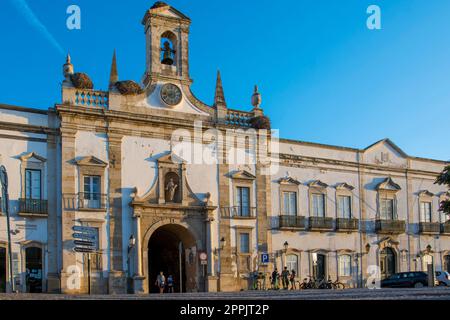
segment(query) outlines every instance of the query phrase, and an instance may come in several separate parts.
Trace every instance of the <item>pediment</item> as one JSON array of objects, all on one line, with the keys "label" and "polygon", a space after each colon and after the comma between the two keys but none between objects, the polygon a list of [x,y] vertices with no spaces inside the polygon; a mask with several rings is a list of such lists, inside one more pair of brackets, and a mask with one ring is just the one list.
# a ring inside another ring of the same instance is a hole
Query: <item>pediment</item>
[{"label": "pediment", "polygon": [[278,181],[279,184],[286,184],[295,185],[299,185],[302,183],[297,180],[291,177],[282,177],[284,178],[280,178]]},{"label": "pediment", "polygon": [[157,160],[159,164],[160,163],[179,164],[185,164],[186,162],[186,161],[172,152],[162,156]]},{"label": "pediment", "polygon": [[309,187],[314,188],[327,188],[328,186],[329,185],[319,180],[317,180],[310,182],[308,185]]},{"label": "pediment", "polygon": [[433,197],[434,195],[433,193],[427,190],[422,190],[424,191],[421,191],[418,193],[419,197]]},{"label": "pediment", "polygon": [[86,156],[88,157],[84,157],[76,161],[76,164],[79,166],[91,166],[106,167],[107,165],[107,163],[99,159],[94,156]]},{"label": "pediment", "polygon": [[364,151],[364,156],[365,162],[377,165],[391,166],[400,167],[404,167],[407,165],[407,161],[408,155],[401,149],[390,140],[389,139],[385,139],[375,143],[368,147]]},{"label": "pediment", "polygon": [[379,191],[381,190],[390,191],[397,191],[401,190],[401,187],[393,181],[391,177],[389,177],[384,180],[384,181],[377,185],[376,189]]},{"label": "pediment", "polygon": [[346,183],[341,183],[339,184],[338,184],[334,187],[338,190],[344,190],[353,191],[355,188],[352,186]]},{"label": "pediment", "polygon": [[21,161],[27,162],[25,161],[34,162],[46,162],[47,160],[47,159],[43,157],[38,155],[37,153],[33,152],[26,154],[20,157]]},{"label": "pediment", "polygon": [[173,7],[161,1],[158,1],[148,10],[143,20],[144,24],[147,19],[150,14],[176,19],[186,20],[190,21],[190,18]]},{"label": "pediment", "polygon": [[255,180],[256,178],[257,177],[247,171],[243,170],[242,170],[230,174],[230,178],[234,179],[249,180]]}]

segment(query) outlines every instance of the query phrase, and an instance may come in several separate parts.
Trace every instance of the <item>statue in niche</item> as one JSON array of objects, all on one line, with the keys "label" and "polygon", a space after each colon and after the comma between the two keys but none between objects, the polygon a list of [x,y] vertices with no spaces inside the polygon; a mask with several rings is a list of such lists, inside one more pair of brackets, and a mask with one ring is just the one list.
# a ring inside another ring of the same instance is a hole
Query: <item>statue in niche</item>
[{"label": "statue in niche", "polygon": [[170,43],[167,41],[165,41],[163,45],[163,49],[162,47],[161,50],[163,53],[163,58],[161,62],[163,64],[169,65],[173,65],[174,63],[173,56],[174,58],[175,51],[170,47]]},{"label": "statue in niche", "polygon": [[178,188],[178,185],[174,182],[173,178],[170,178],[169,182],[167,184],[165,189],[167,193],[168,198],[168,202],[174,202],[177,188]]}]

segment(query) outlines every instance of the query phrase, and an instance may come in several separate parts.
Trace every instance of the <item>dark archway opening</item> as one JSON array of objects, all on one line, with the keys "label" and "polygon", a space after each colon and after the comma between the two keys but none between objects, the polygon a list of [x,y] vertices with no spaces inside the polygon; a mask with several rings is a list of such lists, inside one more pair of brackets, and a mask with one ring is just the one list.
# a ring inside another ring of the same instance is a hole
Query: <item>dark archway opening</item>
[{"label": "dark archway opening", "polygon": [[[182,279],[182,292],[186,292],[186,262],[185,251],[187,244],[185,239],[183,239],[182,232],[183,227],[173,225],[169,225],[160,228],[154,232],[149,242],[149,250],[148,254],[149,260],[149,285],[151,293],[158,293],[159,289],[155,284],[158,274],[162,271],[167,279],[168,276],[172,275],[174,282],[174,292],[180,292],[180,283]],[[164,292],[168,292],[167,286]],[[181,263],[181,271],[180,268],[180,261]]]},{"label": "dark archway opening", "polygon": [[26,284],[27,292],[32,293],[42,293],[42,278],[43,274],[42,261],[42,249],[37,247],[30,247],[25,249],[26,261]]},{"label": "dark archway opening", "polygon": [[314,267],[314,277],[318,280],[322,280],[326,278],[326,256],[322,254],[317,254],[317,260]]},{"label": "dark archway opening", "polygon": [[386,248],[381,251],[380,256],[380,266],[382,279],[385,279],[396,273],[396,256],[394,250],[391,248]]},{"label": "dark archway opening", "polygon": [[444,258],[444,270],[450,273],[450,255],[446,255]]},{"label": "dark archway opening", "polygon": [[0,293],[5,293],[6,291],[6,284],[7,264],[6,249],[0,247]]}]

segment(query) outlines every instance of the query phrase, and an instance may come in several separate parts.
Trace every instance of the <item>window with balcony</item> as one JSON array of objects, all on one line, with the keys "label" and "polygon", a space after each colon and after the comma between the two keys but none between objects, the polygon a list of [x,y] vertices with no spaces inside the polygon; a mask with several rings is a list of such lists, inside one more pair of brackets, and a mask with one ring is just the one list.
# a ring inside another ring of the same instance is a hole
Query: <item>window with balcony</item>
[{"label": "window with balcony", "polygon": [[238,216],[245,217],[250,217],[250,188],[248,187],[237,187],[236,190],[236,202],[238,214]]},{"label": "window with balcony", "polygon": [[25,172],[25,195],[26,199],[40,200],[42,196],[41,174],[41,170],[36,170],[26,169]]},{"label": "window with balcony", "polygon": [[380,215],[381,219],[386,220],[395,220],[395,203],[394,199],[381,199],[380,202]]},{"label": "window with balcony", "polygon": [[425,222],[428,223],[432,222],[432,209],[431,211],[432,206],[431,202],[426,202],[422,201],[420,204],[420,212],[421,222]]},{"label": "window with balcony", "polygon": [[101,186],[100,184],[101,178],[100,176],[84,176],[84,186],[82,198],[84,208],[99,209],[101,208],[101,192],[100,194]]},{"label": "window with balcony", "polygon": [[250,234],[248,233],[240,233],[239,237],[240,239],[240,253],[243,254],[249,254],[250,252]]},{"label": "window with balcony", "polygon": [[352,205],[351,196],[338,196],[338,214],[339,218],[347,219],[351,219],[352,217]]},{"label": "window with balcony", "polygon": [[283,192],[283,215],[288,216],[297,216],[297,193],[295,192]]},{"label": "window with balcony", "polygon": [[295,272],[297,276],[299,276],[298,267],[299,263],[298,262],[298,256],[294,254],[291,254],[286,256],[286,266],[289,272],[295,271],[293,272]]},{"label": "window with balcony", "polygon": [[338,259],[339,263],[339,276],[342,277],[347,277],[351,276],[351,256],[349,255],[340,255]]},{"label": "window with balcony", "polygon": [[323,194],[312,194],[312,215],[315,217],[325,217],[325,195]]}]

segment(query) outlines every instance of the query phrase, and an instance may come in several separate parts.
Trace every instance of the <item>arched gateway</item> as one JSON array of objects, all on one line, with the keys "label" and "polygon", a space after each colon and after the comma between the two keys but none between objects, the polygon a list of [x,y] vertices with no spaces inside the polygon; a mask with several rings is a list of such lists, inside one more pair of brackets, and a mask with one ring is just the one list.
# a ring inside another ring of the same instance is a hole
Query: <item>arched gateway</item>
[{"label": "arched gateway", "polygon": [[134,193],[132,203],[136,237],[134,290],[137,293],[153,293],[158,292],[155,282],[158,274],[162,271],[166,277],[172,275],[175,282],[175,292],[191,292],[206,291],[207,274],[203,273],[200,266],[199,253],[208,251],[207,243],[210,243],[211,224],[213,213],[216,207],[211,206],[208,195],[201,199],[191,191],[186,178],[185,163],[179,159],[174,159],[175,155],[167,154],[158,159],[158,173],[157,180],[149,192],[142,197],[137,197]]}]

